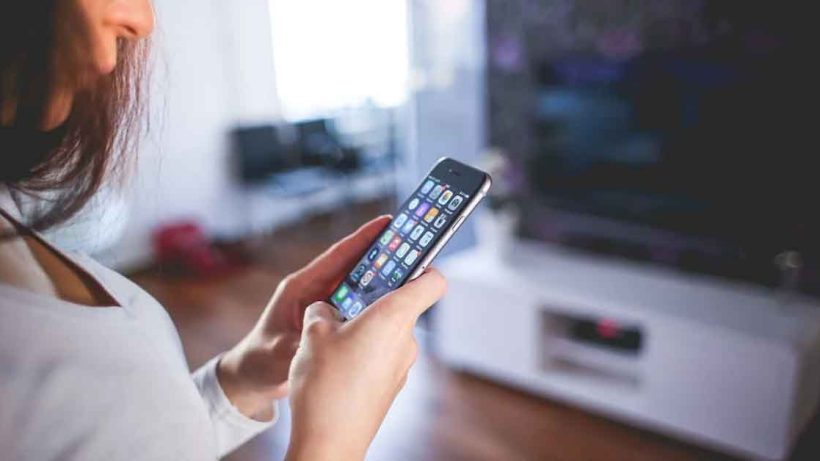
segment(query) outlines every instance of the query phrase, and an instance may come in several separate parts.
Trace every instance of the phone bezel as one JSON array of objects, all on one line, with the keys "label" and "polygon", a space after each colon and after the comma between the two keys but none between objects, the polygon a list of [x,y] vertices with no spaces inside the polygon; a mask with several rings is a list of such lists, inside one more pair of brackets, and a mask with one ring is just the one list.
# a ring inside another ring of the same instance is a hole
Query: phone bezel
[{"label": "phone bezel", "polygon": [[[465,205],[458,211],[452,215],[453,219],[443,228],[443,232],[433,245],[418,262],[408,277],[407,276],[401,284],[389,289],[393,291],[420,276],[430,265],[489,191],[492,184],[492,179],[487,173],[447,157],[442,157],[431,168],[414,190],[418,190],[425,181],[432,177],[451,186],[457,186],[458,190],[469,196]],[[342,310],[332,301],[333,293],[328,298],[328,302],[337,309]],[[347,283],[347,276],[334,290],[334,294],[342,283]],[[375,242],[380,237],[376,237],[368,248],[372,247]],[[410,200],[415,194],[407,199],[404,203]]]},{"label": "phone bezel", "polygon": [[[469,191],[470,197],[466,206],[462,207],[461,211],[454,215],[454,219],[448,224],[444,233],[425,255],[411,274],[404,283],[411,281],[421,275],[431,264],[435,258],[439,254],[486,195],[492,184],[492,179],[487,173],[447,157],[443,157],[435,164],[422,180],[422,184],[428,177],[432,176],[443,182],[458,185],[462,191]],[[471,183],[476,185],[471,187]]]}]

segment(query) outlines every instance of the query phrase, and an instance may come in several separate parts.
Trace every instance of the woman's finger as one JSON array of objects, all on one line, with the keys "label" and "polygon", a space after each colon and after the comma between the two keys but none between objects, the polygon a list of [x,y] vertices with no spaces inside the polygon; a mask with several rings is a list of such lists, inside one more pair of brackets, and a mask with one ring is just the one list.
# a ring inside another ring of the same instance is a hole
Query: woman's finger
[{"label": "woman's finger", "polygon": [[337,309],[325,302],[320,301],[312,304],[305,310],[304,319],[305,325],[315,321],[337,321],[341,318]]},{"label": "woman's finger", "polygon": [[414,325],[419,316],[427,310],[443,296],[447,288],[446,280],[440,272],[433,268],[428,268],[421,276],[398,289],[384,296],[368,308],[361,316],[367,316],[369,311],[383,310],[399,316],[404,320],[408,320]]},{"label": "woman's finger", "polygon": [[330,305],[324,302],[315,302],[309,306],[305,311],[303,323],[303,329],[302,342],[313,336],[319,335],[320,336],[324,335],[341,325],[341,318],[337,309]]},{"label": "woman's finger", "polygon": [[344,278],[352,267],[389,223],[391,219],[390,216],[381,216],[363,225],[356,231],[335,244],[297,273],[297,277],[303,277],[310,282],[311,286],[322,287],[331,291],[336,286],[330,286]]}]

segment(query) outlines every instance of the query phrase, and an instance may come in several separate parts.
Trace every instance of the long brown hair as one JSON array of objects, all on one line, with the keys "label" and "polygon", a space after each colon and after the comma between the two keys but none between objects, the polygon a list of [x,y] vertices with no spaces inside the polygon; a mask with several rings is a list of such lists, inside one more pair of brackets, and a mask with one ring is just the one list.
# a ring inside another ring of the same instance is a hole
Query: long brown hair
[{"label": "long brown hair", "polygon": [[143,86],[148,48],[147,41],[119,41],[118,46],[118,62],[115,71],[76,93],[69,119],[60,127],[47,134],[40,130],[53,88],[75,74],[76,57],[88,52],[71,16],[76,13],[71,0],[28,0],[20,2],[0,2],[0,115],[11,106],[15,112],[12,122],[0,128],[0,181],[11,189],[37,198],[42,206],[38,212],[27,219],[28,226],[35,230],[43,230],[64,222],[82,209],[100,187],[126,169],[141,134],[145,92]]}]

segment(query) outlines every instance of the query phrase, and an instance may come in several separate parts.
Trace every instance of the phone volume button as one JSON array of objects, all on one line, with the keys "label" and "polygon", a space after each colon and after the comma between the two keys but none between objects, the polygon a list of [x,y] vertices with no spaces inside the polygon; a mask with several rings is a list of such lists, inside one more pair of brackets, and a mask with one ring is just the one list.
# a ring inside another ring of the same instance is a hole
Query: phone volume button
[{"label": "phone volume button", "polygon": [[454,225],[453,226],[453,231],[454,231],[458,230],[464,221],[466,216],[462,215],[458,217]]}]

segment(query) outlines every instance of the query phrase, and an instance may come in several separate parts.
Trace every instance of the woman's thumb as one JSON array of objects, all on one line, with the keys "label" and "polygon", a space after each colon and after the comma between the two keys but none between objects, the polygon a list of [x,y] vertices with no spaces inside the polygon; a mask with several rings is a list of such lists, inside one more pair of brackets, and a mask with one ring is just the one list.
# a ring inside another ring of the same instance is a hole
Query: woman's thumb
[{"label": "woman's thumb", "polygon": [[335,328],[341,324],[341,318],[338,310],[326,302],[315,302],[308,307],[305,312],[303,326],[303,333],[306,335],[313,335],[319,333],[325,333]]}]

